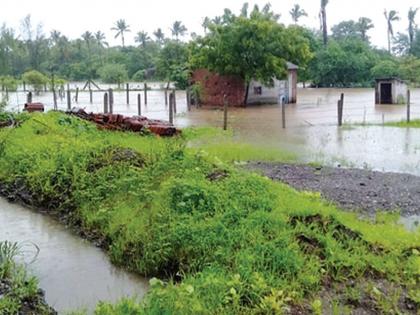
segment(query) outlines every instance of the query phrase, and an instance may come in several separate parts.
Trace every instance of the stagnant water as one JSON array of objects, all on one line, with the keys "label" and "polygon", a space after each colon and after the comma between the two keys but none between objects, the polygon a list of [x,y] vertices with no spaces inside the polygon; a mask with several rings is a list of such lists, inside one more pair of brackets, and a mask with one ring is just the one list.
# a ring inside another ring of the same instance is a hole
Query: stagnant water
[{"label": "stagnant water", "polygon": [[104,252],[90,243],[71,233],[61,224],[49,217],[29,210],[19,205],[9,203],[0,197],[0,240],[6,240],[23,244],[24,262],[30,262],[36,252],[35,247],[30,244],[36,244],[40,249],[39,254],[35,261],[28,265],[29,270],[38,277],[41,288],[45,290],[47,302],[61,314],[68,310],[84,308],[91,312],[99,301],[116,301],[126,296],[136,296],[140,299],[148,289],[148,280],[113,266]]}]

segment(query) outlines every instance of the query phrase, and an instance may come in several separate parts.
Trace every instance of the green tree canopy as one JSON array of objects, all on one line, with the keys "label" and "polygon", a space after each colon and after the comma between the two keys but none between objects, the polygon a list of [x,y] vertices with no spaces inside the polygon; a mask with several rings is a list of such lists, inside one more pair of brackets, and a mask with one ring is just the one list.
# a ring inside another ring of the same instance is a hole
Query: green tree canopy
[{"label": "green tree canopy", "polygon": [[304,37],[299,28],[293,27],[287,28],[276,22],[278,17],[270,11],[260,11],[254,9],[249,18],[242,16],[234,17],[231,23],[220,25],[214,24],[210,26],[210,33],[198,41],[197,46],[192,58],[192,68],[206,68],[210,71],[225,75],[236,75],[242,78],[248,85],[252,79],[256,79],[268,85],[273,83],[273,78],[283,79],[286,74],[286,60],[301,65],[305,65],[311,57],[308,40]]},{"label": "green tree canopy", "polygon": [[128,80],[128,73],[126,68],[125,65],[119,64],[107,64],[98,70],[99,74],[102,81],[106,83],[116,83],[120,84]]}]

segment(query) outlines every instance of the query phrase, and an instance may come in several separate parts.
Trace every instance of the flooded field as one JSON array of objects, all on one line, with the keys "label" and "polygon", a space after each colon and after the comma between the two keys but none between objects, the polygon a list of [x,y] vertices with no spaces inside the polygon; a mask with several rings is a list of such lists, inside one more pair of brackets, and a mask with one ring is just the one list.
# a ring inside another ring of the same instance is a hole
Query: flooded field
[{"label": "flooded field", "polygon": [[[420,175],[420,129],[413,129],[382,127],[383,122],[404,120],[406,116],[406,105],[374,105],[374,89],[298,89],[298,104],[288,105],[286,111],[286,130],[281,127],[281,108],[277,105],[269,105],[229,109],[228,127],[234,130],[235,137],[239,140],[254,144],[280,148],[296,152],[303,162],[316,161],[330,165],[339,165],[395,172],[403,172]],[[190,112],[187,111],[185,91],[177,91],[177,114],[174,121],[178,127],[197,126],[210,126],[221,127],[223,123],[223,112],[219,109],[194,109]],[[152,119],[168,119],[168,108],[165,104],[165,96],[163,91],[148,91],[148,105],[144,105],[144,95],[142,91],[142,114]],[[136,92],[130,94],[130,105],[126,105],[126,92],[115,92],[115,101],[114,112],[127,115],[137,115]],[[81,91],[78,103],[72,105],[84,108],[89,111],[99,112],[103,111],[103,92],[94,92],[93,104],[89,104],[89,93]],[[337,102],[341,93],[345,93],[344,106],[344,124],[375,124],[372,126],[351,126],[337,127]],[[411,119],[420,118],[420,89],[413,89],[412,94]],[[10,94],[10,108],[16,110],[16,105],[21,111],[25,97],[24,93]],[[40,101],[46,104],[48,109],[53,109],[51,92],[34,97],[34,101]],[[59,99],[59,109],[66,109],[66,99]],[[149,84],[154,90],[163,87],[162,83]],[[143,88],[142,84],[131,84],[131,88]],[[71,88],[84,85],[74,83]],[[110,87],[104,84],[103,89]]]},{"label": "flooded field", "polygon": [[23,244],[25,262],[30,262],[36,253],[36,247],[30,244],[36,244],[40,249],[39,254],[35,261],[27,267],[37,276],[40,282],[40,286],[46,293],[46,301],[61,314],[66,310],[85,308],[92,312],[97,303],[102,300],[107,301],[116,301],[125,296],[135,296],[142,297],[148,288],[148,280],[124,271],[112,265],[104,252],[90,243],[70,233],[63,225],[44,215],[36,213],[15,204],[11,204],[0,197],[0,226],[5,228],[0,228],[0,240],[6,240]]}]

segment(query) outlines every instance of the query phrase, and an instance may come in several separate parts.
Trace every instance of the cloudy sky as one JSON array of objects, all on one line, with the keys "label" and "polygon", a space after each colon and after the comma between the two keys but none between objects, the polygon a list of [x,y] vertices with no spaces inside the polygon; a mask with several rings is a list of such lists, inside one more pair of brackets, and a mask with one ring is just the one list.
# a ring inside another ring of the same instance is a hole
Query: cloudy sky
[{"label": "cloudy sky", "polygon": [[[86,0],[35,0],[0,0],[0,24],[4,23],[19,30],[21,21],[26,14],[31,14],[33,22],[43,24],[44,32],[49,33],[53,28],[72,38],[78,38],[85,30],[94,31],[100,30],[106,33],[108,42],[112,45],[118,44],[120,40],[115,40],[111,28],[117,19],[124,18],[130,26],[132,32],[126,35],[126,44],[132,43],[136,32],[143,30],[151,33],[160,26],[168,36],[170,34],[169,27],[176,20],[182,20],[190,32],[203,33],[201,23],[205,16],[213,17],[222,14],[224,8],[229,7],[233,12],[238,13],[244,2],[243,0],[212,0],[208,1],[194,0]],[[420,0],[330,0],[327,9],[329,27],[343,20],[354,19],[364,16],[371,18],[376,26],[370,33],[373,44],[380,47],[385,47],[387,42],[386,35],[386,23],[383,13],[385,9],[398,11],[401,18],[399,22],[395,23],[395,31],[406,32],[407,26],[407,12],[410,7],[420,7]],[[287,24],[291,23],[289,11],[296,2],[308,12],[308,17],[302,19],[300,23],[313,28],[319,28],[318,14],[320,1],[316,0],[277,0],[271,2],[275,12],[281,14],[281,22]],[[248,1],[252,7],[254,4],[263,5],[268,1]],[[417,20],[420,26],[420,10]]]}]

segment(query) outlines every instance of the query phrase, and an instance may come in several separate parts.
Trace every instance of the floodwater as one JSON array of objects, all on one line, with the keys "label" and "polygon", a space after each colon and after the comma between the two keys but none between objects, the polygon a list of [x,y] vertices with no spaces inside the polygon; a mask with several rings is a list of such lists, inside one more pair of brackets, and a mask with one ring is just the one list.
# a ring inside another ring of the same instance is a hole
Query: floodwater
[{"label": "floodwater", "polygon": [[[262,145],[296,152],[302,162],[318,162],[329,165],[340,165],[349,167],[366,168],[383,171],[399,172],[420,175],[420,129],[381,127],[382,122],[399,121],[406,119],[406,105],[375,105],[374,89],[367,88],[347,89],[321,89],[299,88],[298,93],[298,103],[286,106],[286,129],[282,128],[281,108],[277,105],[256,106],[245,108],[229,108],[228,125],[234,132],[236,139],[256,145]],[[174,121],[178,127],[199,126],[210,126],[221,127],[223,123],[223,112],[219,109],[200,108],[187,112],[185,91],[177,91],[177,114]],[[155,91],[148,91],[148,104],[144,105],[144,93],[140,92],[142,96],[142,114],[153,119],[169,119],[168,106],[165,106],[165,92],[156,90],[164,87],[165,83],[147,83]],[[137,92],[130,92],[130,104],[126,105],[126,92],[115,92],[114,112],[126,115],[137,115]],[[103,92],[94,92],[93,104],[89,104],[89,92],[80,92],[78,104],[71,105],[85,108],[89,111],[103,112]],[[420,89],[412,89],[411,94],[411,119],[420,118]],[[22,109],[26,97],[24,93],[10,93],[10,109]],[[341,93],[344,93],[344,104],[343,119],[346,126],[337,128],[337,103]],[[32,100],[44,102],[48,109],[52,109],[52,93],[46,93],[38,96],[34,95]],[[67,109],[66,100],[63,98],[58,105],[60,109]],[[131,83],[130,88],[143,88],[143,84]],[[72,83],[70,88],[83,87],[83,83]],[[350,124],[370,124],[370,126],[359,126]],[[102,85],[102,89],[116,86]]]},{"label": "floodwater", "polygon": [[141,298],[149,288],[147,280],[134,274],[129,273],[112,265],[103,251],[65,229],[63,225],[44,215],[36,213],[16,204],[11,204],[0,198],[0,240],[6,240],[23,244],[23,261],[30,263],[36,253],[36,247],[32,243],[39,247],[39,254],[35,261],[28,265],[30,271],[39,278],[40,286],[46,293],[46,301],[61,314],[68,310],[86,309],[91,313],[98,301],[109,301],[114,302],[126,296],[136,296]]}]

